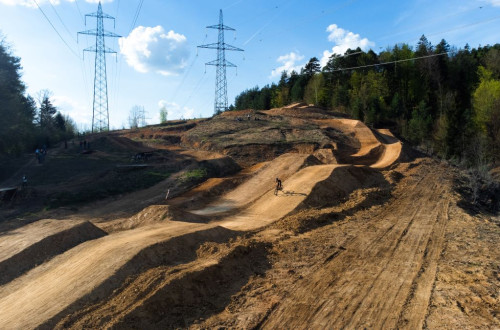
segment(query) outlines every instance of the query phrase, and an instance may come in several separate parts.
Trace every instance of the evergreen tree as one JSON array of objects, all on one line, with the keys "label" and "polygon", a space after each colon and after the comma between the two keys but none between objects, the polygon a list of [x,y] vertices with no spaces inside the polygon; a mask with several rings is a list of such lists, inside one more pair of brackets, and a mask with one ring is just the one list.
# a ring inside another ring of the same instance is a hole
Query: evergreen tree
[{"label": "evergreen tree", "polygon": [[319,73],[321,70],[321,66],[319,62],[318,58],[314,57],[309,60],[309,61],[305,66],[301,72],[309,77],[312,77],[315,73]]},{"label": "evergreen tree", "polygon": [[10,49],[0,34],[0,134],[0,153],[19,153],[32,146],[35,137],[33,121],[36,107],[32,98],[25,96],[25,87],[21,79],[21,70],[20,59],[12,55]]},{"label": "evergreen tree", "polygon": [[47,90],[42,91],[40,104],[39,121],[39,125],[41,129],[46,131],[52,129],[55,123],[54,121],[54,117],[57,112],[57,108],[53,105],[50,99],[51,93]]}]

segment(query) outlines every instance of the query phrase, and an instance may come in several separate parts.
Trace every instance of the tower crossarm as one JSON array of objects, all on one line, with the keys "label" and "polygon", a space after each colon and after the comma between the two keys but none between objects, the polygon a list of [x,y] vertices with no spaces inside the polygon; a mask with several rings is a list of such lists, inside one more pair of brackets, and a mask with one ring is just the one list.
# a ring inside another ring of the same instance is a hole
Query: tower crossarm
[{"label": "tower crossarm", "polygon": [[[77,33],[80,34],[96,36],[100,35],[100,33],[96,30],[98,29],[90,29],[92,30],[81,31]],[[106,37],[115,37],[117,38],[122,37],[122,36],[115,33],[109,31],[103,30],[103,36]]]},{"label": "tower crossarm", "polygon": [[86,14],[85,17],[100,17],[108,19],[115,19],[115,17],[110,16],[110,15],[103,12],[102,13],[96,12],[88,14]]},{"label": "tower crossarm", "polygon": [[213,44],[209,44],[197,46],[198,48],[217,49],[235,51],[244,51],[244,50],[239,48],[225,43],[221,45],[218,43],[211,43]]},{"label": "tower crossarm", "polygon": [[221,24],[219,24],[215,25],[207,26],[206,28],[222,30],[236,31],[235,29],[225,25]]},{"label": "tower crossarm", "polygon": [[108,47],[104,47],[101,51],[101,49],[98,49],[94,46],[92,46],[85,49],[84,48],[84,52],[98,52],[102,51],[104,53],[118,53],[112,49]]},{"label": "tower crossarm", "polygon": [[221,63],[220,64],[218,60],[213,60],[213,61],[205,63],[206,65],[217,66],[233,67],[237,67],[237,66],[230,62],[226,60],[224,61],[226,62]]}]

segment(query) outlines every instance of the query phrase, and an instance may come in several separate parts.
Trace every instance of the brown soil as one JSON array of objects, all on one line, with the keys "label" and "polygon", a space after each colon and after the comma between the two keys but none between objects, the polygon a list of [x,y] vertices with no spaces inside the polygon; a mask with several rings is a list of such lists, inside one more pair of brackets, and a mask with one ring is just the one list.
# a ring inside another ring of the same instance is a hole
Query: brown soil
[{"label": "brown soil", "polygon": [[[179,167],[170,177],[148,188],[71,209],[45,211],[46,217],[60,220],[38,220],[33,214],[30,225],[18,219],[4,221],[0,229],[0,323],[5,329],[35,328],[284,328],[500,328],[500,253],[496,246],[500,235],[500,218],[486,213],[469,214],[458,206],[459,195],[454,191],[454,183],[461,174],[456,169],[428,158],[416,158],[387,130],[370,130],[360,122],[336,117],[326,111],[302,105],[295,106],[263,112],[226,113],[210,120],[182,121],[135,131],[122,131],[111,137],[101,136],[103,147],[93,157],[107,157],[107,164],[131,152],[145,152],[154,146],[155,159],[148,166]],[[255,129],[264,125],[272,133],[280,132],[279,142],[271,143]],[[234,119],[248,113],[260,119],[245,123]],[[277,176],[283,180],[283,191],[274,192],[274,181]],[[242,168],[226,155],[229,147]],[[173,134],[180,137],[175,142],[160,137]],[[215,140],[209,142],[202,140],[208,131]],[[229,145],[226,135],[232,135],[237,143]],[[308,132],[305,140],[297,139],[303,132]],[[281,149],[286,140],[290,149]]]}]

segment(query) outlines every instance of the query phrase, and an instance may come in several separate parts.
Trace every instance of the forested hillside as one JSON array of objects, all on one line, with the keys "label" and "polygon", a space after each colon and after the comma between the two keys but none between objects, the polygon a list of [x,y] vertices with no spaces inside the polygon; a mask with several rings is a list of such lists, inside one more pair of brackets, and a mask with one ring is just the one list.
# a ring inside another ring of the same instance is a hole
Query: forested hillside
[{"label": "forested hillside", "polygon": [[381,126],[392,127],[399,135],[430,152],[446,158],[467,162],[469,166],[499,161],[500,139],[500,44],[472,49],[467,45],[462,49],[453,48],[444,40],[434,46],[423,35],[415,48],[407,44],[399,44],[378,54],[372,51],[365,52],[360,49],[348,50],[343,56],[334,54],[322,69],[318,58],[312,58],[300,72],[283,72],[279,83],[246,90],[236,97],[234,109],[267,109],[302,101],[338,111],[345,112],[371,126]]},{"label": "forested hillside", "polygon": [[47,90],[39,92],[36,99],[26,93],[26,87],[21,79],[21,69],[20,58],[14,56],[5,40],[0,36],[0,154],[18,154],[44,145],[48,146],[52,143],[71,137],[76,130],[75,125],[71,119],[62,115],[52,103],[51,98],[51,93]]}]

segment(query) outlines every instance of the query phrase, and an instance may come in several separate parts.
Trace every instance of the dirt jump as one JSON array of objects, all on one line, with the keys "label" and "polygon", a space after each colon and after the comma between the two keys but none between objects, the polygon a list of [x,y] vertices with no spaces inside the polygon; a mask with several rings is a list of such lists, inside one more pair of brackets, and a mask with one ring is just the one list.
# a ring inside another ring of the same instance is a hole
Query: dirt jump
[{"label": "dirt jump", "polygon": [[[359,121],[328,116],[319,110],[307,112],[308,118],[317,125],[316,150],[331,150],[332,157],[319,159],[314,153],[282,152],[271,160],[256,162],[251,159],[244,163],[255,163],[235,174],[210,178],[165,201],[164,193],[173,181],[186,180],[187,175],[167,179],[150,188],[87,207],[92,210],[34,222],[0,234],[0,324],[3,329],[58,328],[278,328],[287,327],[310,328],[413,328],[499,327],[498,280],[498,253],[494,248],[499,228],[478,220],[462,222],[472,218],[457,207],[457,196],[451,191],[453,175],[448,166],[424,157],[402,162],[403,145],[389,130],[369,128]],[[260,113],[261,119],[246,123],[246,130],[267,120],[273,123],[290,113],[293,120],[302,120],[309,107],[303,105]],[[176,146],[178,157],[190,157],[205,166],[207,160],[222,162],[220,166],[228,167],[223,150],[195,150]],[[459,244],[469,244],[479,229],[486,239],[467,256]],[[147,150],[125,138],[112,137],[114,147]],[[199,125],[242,124],[228,115]],[[112,212],[140,202],[141,210],[132,214]],[[284,187],[275,195],[275,180],[279,176]],[[248,110],[242,114],[259,115]]]}]

